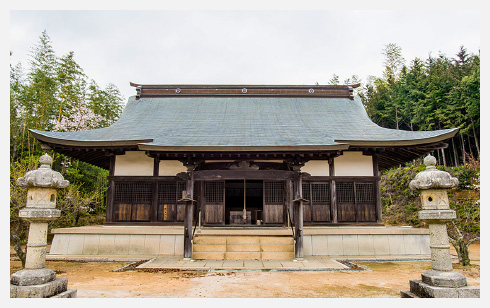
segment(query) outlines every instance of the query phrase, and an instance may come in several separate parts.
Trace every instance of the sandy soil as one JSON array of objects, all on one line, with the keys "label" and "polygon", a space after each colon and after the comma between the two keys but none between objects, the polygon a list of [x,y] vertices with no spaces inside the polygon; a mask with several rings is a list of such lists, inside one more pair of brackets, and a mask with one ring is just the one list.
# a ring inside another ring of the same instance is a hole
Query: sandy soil
[{"label": "sandy soil", "polygon": [[[69,286],[78,290],[78,297],[98,298],[102,297],[115,298],[127,297],[148,298],[227,298],[231,297],[244,298],[355,298],[363,297],[400,298],[400,290],[409,290],[409,279],[420,279],[420,274],[430,268],[430,262],[384,262],[356,263],[368,271],[332,272],[214,272],[207,273],[191,272],[139,272],[135,271],[113,272],[128,263],[91,263],[69,262],[47,262],[46,266],[56,271],[58,277],[68,278]],[[480,261],[475,260],[480,258],[480,244],[475,244],[470,247],[472,265],[464,268],[454,263],[455,270],[464,274],[469,284],[476,286],[480,286]],[[10,268],[11,273],[20,269],[20,261],[12,261]]]}]

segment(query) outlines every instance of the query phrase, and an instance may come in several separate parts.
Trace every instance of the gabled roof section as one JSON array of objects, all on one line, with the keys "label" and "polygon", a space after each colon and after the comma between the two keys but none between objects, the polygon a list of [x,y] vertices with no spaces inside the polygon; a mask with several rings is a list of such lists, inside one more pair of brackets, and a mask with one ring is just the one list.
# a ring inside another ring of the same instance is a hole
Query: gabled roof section
[{"label": "gabled roof section", "polygon": [[224,97],[317,97],[340,98],[346,98],[353,99],[353,89],[361,85],[360,84],[352,85],[145,85],[130,83],[130,85],[136,87],[137,94],[136,99],[142,98],[167,97],[205,96]]},{"label": "gabled roof section", "polygon": [[[130,97],[126,106],[119,120],[109,127],[79,132],[47,132],[31,130],[32,134],[41,141],[50,145],[80,148],[86,147],[99,148],[128,148],[158,152],[173,152],[177,151],[200,152],[241,151],[253,152],[266,151],[339,151],[356,148],[391,147],[418,147],[440,143],[454,136],[459,129],[448,129],[433,131],[407,131],[383,128],[372,122],[365,110],[359,97],[351,96],[352,86],[178,86],[138,86],[139,96]],[[286,91],[303,91],[301,95],[289,92],[280,93],[279,89]],[[181,89],[181,95],[176,95],[175,89]],[[146,92],[154,88],[158,92]],[[168,95],[160,91],[174,92]],[[223,93],[232,90],[238,93]],[[193,89],[197,92],[185,94]],[[334,95],[331,91],[341,91]],[[200,91],[214,92],[206,94]],[[241,92],[246,87],[246,93]],[[308,89],[314,89],[313,94]]]}]

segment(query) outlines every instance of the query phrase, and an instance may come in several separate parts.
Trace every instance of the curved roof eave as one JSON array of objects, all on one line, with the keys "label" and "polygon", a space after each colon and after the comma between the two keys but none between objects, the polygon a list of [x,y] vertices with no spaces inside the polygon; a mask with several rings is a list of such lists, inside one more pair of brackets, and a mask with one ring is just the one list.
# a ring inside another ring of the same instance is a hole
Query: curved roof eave
[{"label": "curved roof eave", "polygon": [[83,140],[85,141],[71,139],[61,138],[56,138],[51,136],[47,136],[45,133],[53,133],[51,132],[45,132],[33,129],[29,129],[30,133],[37,139],[44,142],[49,143],[67,146],[86,147],[113,147],[136,146],[142,143],[152,142],[154,139],[145,139],[123,140]]},{"label": "curved roof eave", "polygon": [[[343,143],[347,143],[351,146],[360,146],[358,147],[367,146],[373,147],[380,146],[408,146],[412,145],[417,146],[443,141],[454,137],[460,128],[452,128],[454,129],[441,130],[441,134],[434,136],[423,138],[416,139],[396,140],[381,140],[383,141],[375,140],[339,140],[335,139],[335,142]],[[436,130],[432,132],[437,132]]]}]

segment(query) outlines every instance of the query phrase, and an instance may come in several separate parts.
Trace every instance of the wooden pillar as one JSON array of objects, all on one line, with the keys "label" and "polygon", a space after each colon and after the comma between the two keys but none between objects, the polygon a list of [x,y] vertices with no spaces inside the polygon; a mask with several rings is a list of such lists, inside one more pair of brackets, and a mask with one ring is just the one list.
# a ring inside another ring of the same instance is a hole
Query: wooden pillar
[{"label": "wooden pillar", "polygon": [[[197,199],[197,206],[198,216],[197,216],[199,227],[202,225],[203,220],[203,216],[202,212],[204,208],[204,204],[205,182],[203,181],[199,181],[199,187]],[[198,214],[201,213],[200,215]]]},{"label": "wooden pillar", "polygon": [[294,205],[294,221],[296,242],[295,243],[295,260],[303,260],[304,255],[303,250],[303,210],[302,187],[302,183],[301,172],[297,171],[295,174],[295,180]]},{"label": "wooden pillar", "polygon": [[285,195],[286,203],[285,205],[287,209],[287,225],[288,227],[292,227],[292,222],[294,218],[293,211],[293,201],[294,197],[293,192],[293,187],[292,180],[288,179],[285,182]]},{"label": "wooden pillar", "polygon": [[193,196],[194,186],[193,171],[188,166],[188,173],[187,171],[188,176],[186,182],[186,196],[182,198],[186,202],[185,206],[184,229],[184,259],[192,259],[192,243],[193,231],[192,226],[194,214],[194,203]]},{"label": "wooden pillar", "polygon": [[[158,219],[158,199],[159,191],[158,181],[155,179],[152,183],[152,197],[151,202],[152,200],[151,207],[151,222],[156,222]],[[154,158],[154,163],[153,174],[154,178],[159,176],[159,167],[160,159],[158,156]]]},{"label": "wooden pillar", "polygon": [[116,156],[117,155],[113,154],[110,156],[109,175],[109,180],[107,193],[106,212],[106,222],[113,222],[113,215],[114,199],[115,185],[113,177],[114,177]]},{"label": "wooden pillar", "polygon": [[[381,202],[380,183],[380,179],[376,179],[375,182],[375,192],[376,212],[376,219],[377,223],[382,223],[382,206]],[[379,177],[378,157],[375,153],[372,157],[373,161],[373,175],[377,177]]]},{"label": "wooden pillar", "polygon": [[[333,178],[330,185],[330,189],[331,195],[330,193],[331,201],[330,199],[331,207],[332,219],[332,223],[338,223],[337,201],[336,194],[336,182]],[[329,160],[329,176],[333,177],[335,175],[334,160],[333,158]]]}]

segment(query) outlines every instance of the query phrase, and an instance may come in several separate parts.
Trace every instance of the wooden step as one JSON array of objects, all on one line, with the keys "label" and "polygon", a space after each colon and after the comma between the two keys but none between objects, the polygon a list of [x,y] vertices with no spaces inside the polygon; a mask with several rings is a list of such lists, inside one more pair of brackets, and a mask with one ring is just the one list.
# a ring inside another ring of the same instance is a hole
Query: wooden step
[{"label": "wooden step", "polygon": [[294,241],[292,237],[284,236],[221,236],[223,235],[213,236],[208,235],[204,236],[195,236],[193,243],[193,259],[222,260],[269,260],[294,259]]}]

